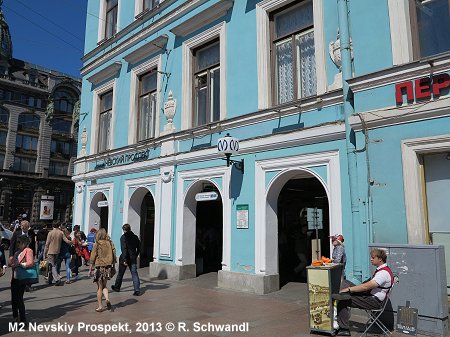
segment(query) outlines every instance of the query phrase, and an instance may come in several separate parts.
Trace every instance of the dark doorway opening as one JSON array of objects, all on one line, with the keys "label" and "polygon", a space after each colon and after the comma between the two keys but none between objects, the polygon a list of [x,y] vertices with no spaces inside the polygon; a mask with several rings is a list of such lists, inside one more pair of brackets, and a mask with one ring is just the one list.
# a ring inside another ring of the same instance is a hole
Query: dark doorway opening
[{"label": "dark doorway opening", "polygon": [[153,263],[154,239],[154,230],[155,210],[154,201],[152,196],[149,191],[144,197],[141,205],[140,230],[140,238],[141,242],[140,253],[140,257],[139,268],[148,267],[151,261]]},{"label": "dark doorway opening", "polygon": [[281,191],[278,200],[278,255],[280,282],[280,287],[290,282],[306,282],[306,266],[310,265],[312,260],[316,258],[316,252],[312,252],[316,239],[316,234],[315,230],[308,229],[308,223],[306,217],[306,208],[312,208],[316,207],[323,210],[323,229],[318,230],[318,239],[320,239],[320,255],[330,256],[329,227],[329,211],[327,194],[323,186],[317,178],[304,178],[302,179],[292,179],[287,182]]},{"label": "dark doorway opening", "polygon": [[[212,201],[198,201],[196,207],[196,240],[195,259],[197,276],[207,273],[221,271],[222,255],[223,227],[223,208],[221,200],[214,200]],[[215,191],[220,196],[219,192],[216,190]]]},{"label": "dark doorway opening", "polygon": [[99,226],[100,228],[104,228],[108,234],[108,211],[109,207],[100,207],[100,222]]}]

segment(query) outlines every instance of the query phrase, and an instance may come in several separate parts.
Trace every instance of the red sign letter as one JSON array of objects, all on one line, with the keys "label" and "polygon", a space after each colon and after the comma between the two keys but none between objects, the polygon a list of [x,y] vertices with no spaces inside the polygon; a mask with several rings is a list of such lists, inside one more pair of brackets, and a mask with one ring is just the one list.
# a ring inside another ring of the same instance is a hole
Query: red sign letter
[{"label": "red sign letter", "polygon": [[446,73],[442,74],[441,74],[433,76],[433,95],[437,97],[438,96],[440,96],[442,90],[446,89],[450,87],[450,75]]},{"label": "red sign letter", "polygon": [[427,99],[431,98],[431,79],[427,77],[428,78],[424,78],[415,80],[415,88],[416,100],[423,99]]},{"label": "red sign letter", "polygon": [[412,83],[410,82],[403,82],[405,83],[400,83],[395,85],[396,93],[396,101],[397,105],[401,105],[403,102],[403,90],[406,90],[407,100],[408,101],[414,101],[414,97]]}]

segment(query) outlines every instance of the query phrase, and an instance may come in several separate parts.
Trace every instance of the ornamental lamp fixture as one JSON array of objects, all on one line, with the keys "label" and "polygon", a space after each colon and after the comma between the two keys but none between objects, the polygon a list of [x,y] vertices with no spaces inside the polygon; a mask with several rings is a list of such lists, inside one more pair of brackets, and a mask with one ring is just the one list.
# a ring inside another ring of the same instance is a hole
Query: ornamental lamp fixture
[{"label": "ornamental lamp fixture", "polygon": [[217,148],[218,152],[225,154],[227,163],[227,168],[231,164],[233,165],[244,174],[244,160],[236,161],[230,159],[231,155],[238,154],[239,150],[239,141],[237,138],[231,137],[228,132],[225,137],[218,139]]}]

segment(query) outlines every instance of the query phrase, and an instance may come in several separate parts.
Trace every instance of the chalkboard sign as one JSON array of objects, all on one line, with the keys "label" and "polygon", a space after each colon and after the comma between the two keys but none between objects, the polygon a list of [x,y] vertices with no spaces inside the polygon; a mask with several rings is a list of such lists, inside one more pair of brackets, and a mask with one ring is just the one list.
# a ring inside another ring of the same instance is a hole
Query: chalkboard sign
[{"label": "chalkboard sign", "polygon": [[412,335],[416,335],[417,333],[418,309],[414,308],[410,308],[410,302],[406,300],[406,306],[398,306],[397,322],[397,326],[396,330],[402,333]]}]

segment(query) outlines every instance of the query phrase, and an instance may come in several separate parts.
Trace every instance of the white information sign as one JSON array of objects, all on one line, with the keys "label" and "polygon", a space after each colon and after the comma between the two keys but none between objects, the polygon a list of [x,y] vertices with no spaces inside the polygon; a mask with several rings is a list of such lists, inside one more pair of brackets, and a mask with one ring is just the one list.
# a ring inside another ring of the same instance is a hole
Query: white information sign
[{"label": "white information sign", "polygon": [[238,205],[236,206],[237,212],[237,229],[248,229],[249,227],[249,206],[247,205]]}]

